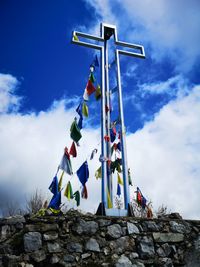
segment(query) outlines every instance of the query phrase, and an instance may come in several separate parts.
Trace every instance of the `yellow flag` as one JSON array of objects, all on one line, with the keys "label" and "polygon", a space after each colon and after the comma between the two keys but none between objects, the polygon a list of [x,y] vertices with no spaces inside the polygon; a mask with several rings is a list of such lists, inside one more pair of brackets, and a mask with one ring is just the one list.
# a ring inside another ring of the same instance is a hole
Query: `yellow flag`
[{"label": "yellow flag", "polygon": [[101,166],[96,170],[95,175],[96,179],[101,178],[102,177]]},{"label": "yellow flag", "polygon": [[108,209],[111,209],[113,207],[112,204],[109,191],[107,189],[107,197]]},{"label": "yellow flag", "polygon": [[88,117],[88,107],[84,101],[82,107],[82,112],[85,117]]},{"label": "yellow flag", "polygon": [[58,191],[61,191],[62,186],[62,182],[64,174],[64,171],[63,171],[60,177],[58,185]]},{"label": "yellow flag", "polygon": [[118,184],[123,185],[123,181],[120,176],[118,172],[117,174],[118,182]]},{"label": "yellow flag", "polygon": [[77,36],[75,32],[73,35],[74,42],[75,41],[79,41],[79,40]]}]

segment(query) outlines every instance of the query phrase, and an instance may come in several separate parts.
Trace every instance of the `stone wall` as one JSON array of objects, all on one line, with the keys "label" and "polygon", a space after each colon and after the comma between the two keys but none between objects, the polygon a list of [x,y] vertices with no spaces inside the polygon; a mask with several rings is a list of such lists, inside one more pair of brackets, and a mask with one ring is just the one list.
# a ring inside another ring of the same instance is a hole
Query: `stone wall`
[{"label": "stone wall", "polygon": [[141,219],[130,217],[121,218],[111,217],[103,217],[88,215],[83,215],[76,212],[69,212],[65,215],[61,216],[27,217],[19,216],[0,219],[0,266],[16,266],[27,267],[40,266],[44,267],[51,266],[94,266],[139,267],[150,266],[148,267],[164,266],[168,267],[175,266],[195,267],[200,266],[200,221],[189,221],[178,219],[169,218],[163,219]]}]

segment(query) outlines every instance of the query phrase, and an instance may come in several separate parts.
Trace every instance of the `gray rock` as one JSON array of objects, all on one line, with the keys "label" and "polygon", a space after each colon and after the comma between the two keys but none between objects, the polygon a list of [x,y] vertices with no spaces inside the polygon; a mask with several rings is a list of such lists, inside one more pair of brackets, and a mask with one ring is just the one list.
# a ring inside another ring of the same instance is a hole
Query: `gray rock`
[{"label": "gray rock", "polygon": [[75,259],[73,255],[67,254],[66,255],[65,254],[63,258],[65,262],[67,262],[71,263],[75,261]]},{"label": "gray rock", "polygon": [[122,230],[120,225],[118,224],[114,224],[107,227],[107,235],[112,238],[116,239],[120,237],[121,237],[122,233]]},{"label": "gray rock", "polygon": [[130,260],[124,255],[122,255],[118,260],[116,264],[115,263],[115,267],[132,267],[133,266]]},{"label": "gray rock", "polygon": [[120,254],[126,251],[133,251],[135,248],[135,243],[134,239],[129,238],[129,236],[123,236],[125,237],[121,237],[114,242],[115,244],[115,252],[119,254],[120,252]]},{"label": "gray rock", "polygon": [[67,244],[67,248],[69,252],[78,252],[82,253],[83,251],[82,245],[79,243],[74,242],[70,242]]},{"label": "gray rock", "polygon": [[20,260],[20,256],[10,255],[5,255],[4,258],[3,263],[4,261],[4,265],[2,266],[11,267],[18,267],[18,263]]},{"label": "gray rock", "polygon": [[42,237],[40,233],[38,232],[29,232],[24,235],[24,248],[26,252],[32,252],[38,250],[42,247]]},{"label": "gray rock", "polygon": [[111,224],[111,220],[101,219],[99,220],[98,220],[100,227],[102,227],[107,226]]},{"label": "gray rock", "polygon": [[17,224],[18,223],[25,223],[25,218],[23,216],[19,215],[15,215],[15,216],[4,218],[6,219],[2,219],[4,220],[4,224],[13,225]]},{"label": "gray rock", "polygon": [[2,240],[6,238],[10,235],[10,226],[8,225],[3,225],[1,228],[1,238]]},{"label": "gray rock", "polygon": [[136,225],[132,223],[128,222],[127,221],[127,226],[128,234],[139,234],[140,232]]},{"label": "gray rock", "polygon": [[158,232],[160,229],[159,225],[157,224],[153,221],[145,221],[145,225],[147,229],[147,231],[151,231]]},{"label": "gray rock", "polygon": [[156,243],[157,242],[164,243],[171,242],[175,242],[173,243],[180,242],[184,241],[184,235],[180,233],[153,233],[153,237]]},{"label": "gray rock", "polygon": [[91,253],[85,253],[81,255],[81,258],[84,259],[89,258],[91,255]]},{"label": "gray rock", "polygon": [[51,259],[50,257],[50,262],[51,264],[55,264],[59,262],[60,258],[56,255],[52,255]]},{"label": "gray rock", "polygon": [[166,256],[167,258],[169,256],[172,251],[172,247],[170,247],[168,243],[164,243],[166,244],[162,244],[161,246],[163,249]]},{"label": "gray rock", "polygon": [[55,231],[59,229],[58,224],[47,224],[43,223],[45,224],[34,224],[26,225],[25,230],[31,232],[37,231],[44,232],[51,231]]},{"label": "gray rock", "polygon": [[155,254],[154,245],[153,241],[151,237],[143,236],[145,237],[143,237],[139,239],[138,250],[139,254],[142,259],[145,259],[154,257]]},{"label": "gray rock", "polygon": [[83,234],[89,234],[87,235],[95,234],[97,232],[98,228],[98,224],[94,221],[85,221],[81,219],[80,220],[80,221],[73,226],[72,229],[72,230],[80,235]]},{"label": "gray rock", "polygon": [[47,243],[47,247],[50,254],[51,253],[61,252],[62,250],[60,246],[60,244],[55,242],[56,243]]},{"label": "gray rock", "polygon": [[139,254],[135,252],[133,252],[129,254],[130,261],[131,260],[133,260],[139,258]]},{"label": "gray rock", "polygon": [[156,252],[158,255],[159,256],[164,258],[165,256],[166,258],[166,255],[162,247],[159,247],[156,251]]},{"label": "gray rock", "polygon": [[45,233],[43,236],[43,237],[45,241],[49,241],[56,240],[58,237],[58,233],[54,232],[49,232],[51,233]]},{"label": "gray rock", "polygon": [[174,221],[170,221],[169,224],[170,222],[171,230],[174,232],[181,233],[185,234],[183,233],[189,233],[191,231],[190,227],[187,226],[181,223],[178,223]]},{"label": "gray rock", "polygon": [[97,243],[96,239],[92,238],[90,238],[87,242],[85,246],[85,249],[89,251],[100,252],[100,248],[98,242]]},{"label": "gray rock", "polygon": [[173,267],[174,266],[172,262],[171,258],[163,258],[160,262],[160,264],[164,267]]},{"label": "gray rock", "polygon": [[46,255],[44,251],[45,250],[37,250],[39,251],[35,251],[31,253],[31,257],[34,261],[39,262],[40,262],[46,259]]}]

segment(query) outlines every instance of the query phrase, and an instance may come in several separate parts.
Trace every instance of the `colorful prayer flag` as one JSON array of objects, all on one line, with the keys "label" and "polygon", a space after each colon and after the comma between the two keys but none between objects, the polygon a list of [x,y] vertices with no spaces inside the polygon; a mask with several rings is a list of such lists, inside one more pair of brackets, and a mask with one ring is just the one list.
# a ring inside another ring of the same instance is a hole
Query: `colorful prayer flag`
[{"label": "colorful prayer flag", "polygon": [[81,192],[77,191],[73,194],[75,195],[73,195],[77,205],[78,207],[80,204],[80,193]]},{"label": "colorful prayer flag", "polygon": [[85,101],[89,101],[89,96],[86,89],[84,91],[83,98]]},{"label": "colorful prayer flag", "polygon": [[89,79],[93,84],[95,81],[95,77],[93,72],[91,72],[89,78]]},{"label": "colorful prayer flag", "polygon": [[64,172],[63,170],[59,180],[58,187],[58,191],[61,191],[62,186],[62,182],[64,174]]},{"label": "colorful prayer flag", "polygon": [[88,107],[85,102],[83,102],[82,107],[82,112],[85,117],[88,117],[89,113],[88,111]]},{"label": "colorful prayer flag", "polygon": [[108,209],[111,209],[113,207],[111,199],[110,194],[107,188],[107,199]]},{"label": "colorful prayer flag", "polygon": [[53,195],[53,196],[48,206],[48,208],[53,208],[51,209],[59,210],[61,203],[61,192],[56,193],[58,194]]},{"label": "colorful prayer flag", "polygon": [[73,40],[75,41],[79,41],[79,39],[76,34],[75,32],[73,35]]},{"label": "colorful prayer flag", "polygon": [[73,198],[73,194],[72,187],[70,181],[69,181],[66,187],[64,194],[64,197],[65,195],[68,199],[69,200]]},{"label": "colorful prayer flag", "polygon": [[88,164],[86,160],[80,167],[77,171],[77,175],[82,185],[84,186],[87,181],[89,177],[89,173]]},{"label": "colorful prayer flag", "polygon": [[90,158],[91,161],[93,159],[95,154],[96,154],[98,150],[95,148],[92,152]]},{"label": "colorful prayer flag", "polygon": [[88,198],[88,194],[86,185],[84,185],[82,190],[81,195],[83,199],[87,199]]},{"label": "colorful prayer flag", "polygon": [[96,179],[103,177],[102,176],[101,166],[96,170],[95,175]]},{"label": "colorful prayer flag", "polygon": [[61,162],[59,166],[59,168],[66,172],[67,174],[71,175],[73,174],[71,162],[70,158],[68,158],[68,157],[65,153],[62,158]]},{"label": "colorful prayer flag", "polygon": [[101,97],[101,90],[100,85],[98,85],[95,92],[95,96],[96,100],[99,100]]},{"label": "colorful prayer flag", "polygon": [[70,135],[73,140],[77,143],[81,138],[82,136],[79,128],[78,127],[76,120],[77,119],[75,119],[71,126],[70,131]]},{"label": "colorful prayer flag", "polygon": [[58,192],[58,181],[57,176],[55,176],[52,181],[52,182],[49,187],[49,189],[55,196]]},{"label": "colorful prayer flag", "polygon": [[121,194],[121,188],[118,182],[117,187],[117,195],[120,196]]},{"label": "colorful prayer flag", "polygon": [[123,181],[120,176],[118,172],[117,174],[118,182],[118,184],[123,185]]},{"label": "colorful prayer flag", "polygon": [[89,96],[94,92],[95,92],[96,89],[92,83],[91,80],[88,80],[88,82],[86,88],[87,93]]},{"label": "colorful prayer flag", "polygon": [[76,147],[74,142],[73,142],[70,149],[69,154],[73,156],[74,157],[78,156],[77,155]]}]

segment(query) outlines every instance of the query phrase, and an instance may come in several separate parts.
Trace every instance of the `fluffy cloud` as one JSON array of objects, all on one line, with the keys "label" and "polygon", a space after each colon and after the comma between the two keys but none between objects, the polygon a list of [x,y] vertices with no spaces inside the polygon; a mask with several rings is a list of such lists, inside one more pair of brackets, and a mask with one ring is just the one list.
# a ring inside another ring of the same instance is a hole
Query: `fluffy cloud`
[{"label": "fluffy cloud", "polygon": [[17,111],[20,105],[21,99],[21,97],[17,96],[14,94],[17,87],[19,83],[17,79],[11,75],[9,74],[1,74],[0,72],[0,113],[2,113],[10,111]]},{"label": "fluffy cloud", "polygon": [[119,32],[119,36],[123,35],[124,40],[137,43],[137,42],[148,46],[148,51],[147,56],[153,58],[158,61],[169,57],[173,60],[176,71],[189,71],[193,66],[200,55],[199,45],[200,39],[200,33],[199,26],[200,22],[199,11],[199,1],[195,0],[189,1],[185,0],[181,1],[164,0],[158,1],[148,0],[140,1],[132,0],[118,1],[86,0],[87,4],[93,7],[99,18],[94,26],[93,24],[89,30],[97,31],[99,24],[102,20],[108,23],[117,25]]}]

